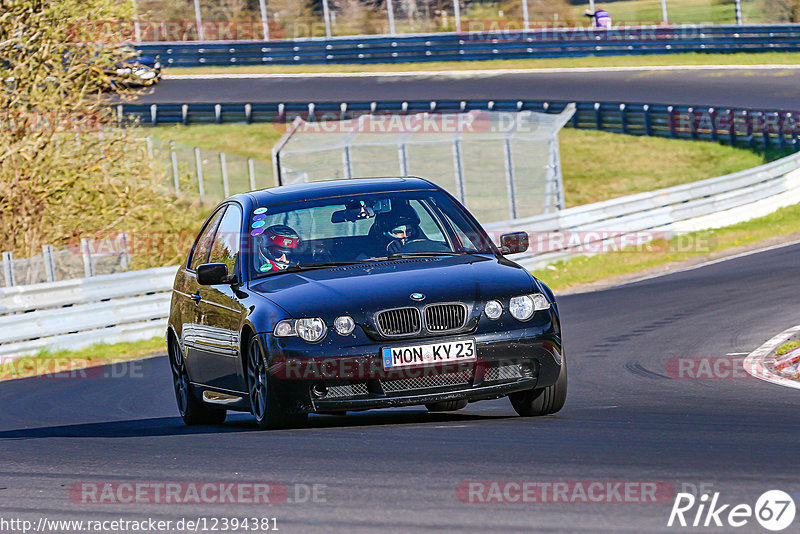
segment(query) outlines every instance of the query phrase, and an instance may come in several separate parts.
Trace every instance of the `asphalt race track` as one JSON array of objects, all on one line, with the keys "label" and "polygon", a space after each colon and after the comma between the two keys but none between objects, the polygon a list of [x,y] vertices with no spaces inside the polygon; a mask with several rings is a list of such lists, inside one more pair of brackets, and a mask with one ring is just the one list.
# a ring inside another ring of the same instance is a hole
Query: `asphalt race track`
[{"label": "asphalt race track", "polygon": [[631,70],[507,73],[460,73],[407,75],[351,76],[308,76],[237,78],[166,79],[137,99],[139,103],[208,103],[396,101],[413,100],[516,100],[599,101],[697,106],[796,110],[800,101],[800,68],[763,69],[748,68],[728,70],[702,69],[680,70]]},{"label": "asphalt race track", "polygon": [[[776,488],[800,496],[800,470],[796,458],[800,420],[797,391],[751,379],[671,379],[669,360],[678,357],[708,358],[750,352],[776,333],[798,323],[797,281],[800,276],[800,245],[796,244],[599,292],[565,296],[560,301],[570,373],[569,397],[562,413],[541,419],[516,418],[507,399],[474,404],[459,412],[433,415],[420,408],[312,418],[310,429],[259,432],[249,416],[235,415],[222,427],[185,428],[177,415],[166,358],[149,359],[131,368],[116,366],[103,372],[126,376],[19,380],[0,384],[0,452],[0,511],[3,517],[96,519],[216,516],[276,516],[280,532],[528,532],[539,531],[676,532],[665,525],[673,502],[520,504],[466,503],[457,498],[456,489],[463,481],[662,481],[675,491],[701,485],[721,493],[720,502],[753,504],[762,492]],[[280,503],[267,508],[250,505],[77,505],[70,500],[69,488],[81,481],[275,481],[293,488],[292,484],[324,484],[324,503]],[[754,519],[738,532],[760,531]]]}]

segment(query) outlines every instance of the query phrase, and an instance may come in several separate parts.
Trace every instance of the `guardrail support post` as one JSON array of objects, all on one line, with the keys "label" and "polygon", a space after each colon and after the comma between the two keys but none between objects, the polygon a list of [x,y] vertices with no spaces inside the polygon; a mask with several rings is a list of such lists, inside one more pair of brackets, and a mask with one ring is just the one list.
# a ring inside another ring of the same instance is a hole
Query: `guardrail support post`
[{"label": "guardrail support post", "polygon": [[252,122],[252,106],[250,103],[246,103],[244,107],[246,123],[249,124],[253,123]]},{"label": "guardrail support post", "polygon": [[84,270],[85,277],[88,278],[94,276],[94,270],[91,251],[91,244],[89,238],[81,238],[81,253],[83,258]]},{"label": "guardrail support post", "polygon": [[677,138],[675,127],[675,114],[673,106],[668,106],[667,111],[668,109],[668,123],[670,135],[671,138]]},{"label": "guardrail support post", "polygon": [[126,232],[122,232],[119,236],[120,256],[120,267],[126,271],[130,269],[130,251],[128,241],[128,237]]},{"label": "guardrail support post", "polygon": [[174,188],[176,196],[180,195],[180,182],[178,165],[176,149],[174,141],[169,140],[170,151],[170,155],[172,167],[173,181]]},{"label": "guardrail support post", "polygon": [[623,103],[619,105],[621,117],[621,125],[622,133],[627,134],[630,132],[628,130],[627,109],[626,105]]},{"label": "guardrail support post", "polygon": [[252,158],[248,158],[248,173],[250,189],[251,191],[256,189],[255,176],[254,161]]},{"label": "guardrail support post", "polygon": [[650,107],[647,103],[643,107],[644,114],[645,130],[647,136],[653,136],[652,125],[652,112]]},{"label": "guardrail support post", "polygon": [[220,152],[219,155],[220,166],[223,186],[224,197],[227,198],[230,196],[228,176],[227,167],[226,155],[224,152]]},{"label": "guardrail support post", "polygon": [[596,102],[595,101],[594,106],[596,129],[601,131],[603,130],[602,117],[602,112],[600,103]]},{"label": "guardrail support post", "polygon": [[188,104],[182,104],[181,107],[181,118],[182,122],[185,126],[189,124],[188,115]]},{"label": "guardrail support post", "polygon": [[219,104],[215,104],[214,107],[215,119],[217,124],[222,124],[221,105]]},{"label": "guardrail support post", "polygon": [[203,178],[202,161],[200,150],[198,147],[194,147],[194,151],[196,168],[196,176],[198,182],[199,194],[201,201],[204,201],[204,197],[205,195]]},{"label": "guardrail support post", "polygon": [[765,150],[771,145],[771,138],[768,125],[769,121],[767,120],[770,114],[771,113],[759,113],[762,119],[761,124],[763,141]]},{"label": "guardrail support post", "polygon": [[709,108],[708,112],[711,125],[710,128],[712,141],[717,142],[719,141],[719,137],[717,127],[717,111],[713,108]]},{"label": "guardrail support post", "polygon": [[44,268],[47,282],[52,282],[56,281],[55,266],[53,256],[53,250],[51,245],[42,245],[42,253]]},{"label": "guardrail support post", "polygon": [[12,252],[3,252],[2,255],[4,278],[6,287],[11,287],[15,286],[15,278],[13,266],[13,256]]},{"label": "guardrail support post", "polygon": [[150,107],[151,125],[153,126],[157,126],[158,122],[158,108],[157,104],[152,104]]}]

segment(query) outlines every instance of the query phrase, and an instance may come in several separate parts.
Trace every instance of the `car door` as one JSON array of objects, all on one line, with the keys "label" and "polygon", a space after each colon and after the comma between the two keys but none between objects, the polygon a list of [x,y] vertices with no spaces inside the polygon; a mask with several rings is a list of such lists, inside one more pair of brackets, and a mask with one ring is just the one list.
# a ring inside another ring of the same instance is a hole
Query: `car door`
[{"label": "car door", "polygon": [[176,293],[179,299],[180,321],[180,337],[182,346],[185,347],[185,361],[190,379],[194,382],[203,382],[202,357],[201,343],[203,336],[202,327],[197,323],[198,315],[198,308],[201,299],[196,274],[197,266],[207,262],[214,235],[226,208],[220,208],[210,216],[196,239],[189,256],[185,269],[181,278],[180,287],[176,287]]},{"label": "car door", "polygon": [[[230,390],[239,390],[239,372],[238,327],[243,309],[236,296],[234,287],[229,283],[210,286],[199,286],[200,301],[197,307],[197,324],[204,334],[200,342],[203,354],[202,373],[205,385]],[[207,263],[223,263],[227,265],[229,274],[238,275],[242,220],[242,211],[237,203],[229,203],[221,219],[214,236]]]}]

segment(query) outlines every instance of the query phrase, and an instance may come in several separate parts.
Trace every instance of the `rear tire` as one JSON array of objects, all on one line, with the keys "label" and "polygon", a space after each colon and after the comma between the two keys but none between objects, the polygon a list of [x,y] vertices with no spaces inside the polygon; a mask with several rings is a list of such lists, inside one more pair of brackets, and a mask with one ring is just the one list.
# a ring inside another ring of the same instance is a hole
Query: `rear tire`
[{"label": "rear tire", "polygon": [[190,426],[199,425],[216,425],[221,424],[225,421],[227,410],[218,408],[207,406],[195,396],[186,368],[184,357],[179,345],[174,337],[170,336],[168,353],[170,361],[177,404],[181,416],[185,424]]},{"label": "rear tire", "polygon": [[527,417],[547,415],[555,413],[562,409],[565,403],[567,395],[567,372],[566,359],[562,357],[562,361],[561,370],[558,379],[554,384],[543,388],[536,388],[529,390],[510,394],[509,397],[512,405],[518,415]]},{"label": "rear tire", "polygon": [[456,411],[462,409],[467,406],[468,402],[466,399],[462,399],[458,400],[444,401],[441,402],[424,404],[429,412],[439,412]]},{"label": "rear tire", "polygon": [[280,397],[276,380],[270,375],[263,352],[257,337],[253,335],[248,342],[247,365],[247,381],[252,413],[255,417],[259,429],[270,429],[291,428],[304,425],[307,421],[307,414],[291,414],[284,411],[280,401]]}]

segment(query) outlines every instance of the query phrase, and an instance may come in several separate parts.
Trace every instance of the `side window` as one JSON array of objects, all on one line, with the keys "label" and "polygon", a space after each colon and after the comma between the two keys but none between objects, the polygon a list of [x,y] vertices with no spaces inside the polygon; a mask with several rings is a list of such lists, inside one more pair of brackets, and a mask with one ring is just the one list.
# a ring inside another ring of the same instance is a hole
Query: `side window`
[{"label": "side window", "polygon": [[230,204],[225,213],[219,225],[211,247],[209,258],[209,263],[226,263],[229,273],[234,273],[234,268],[236,260],[240,250],[240,245],[242,221],[242,214],[240,208],[234,204]]},{"label": "side window", "polygon": [[226,208],[222,208],[213,214],[208,221],[196,240],[189,259],[188,264],[190,270],[196,270],[197,266],[207,262],[208,254],[211,247],[212,239],[218,225],[220,219]]}]

